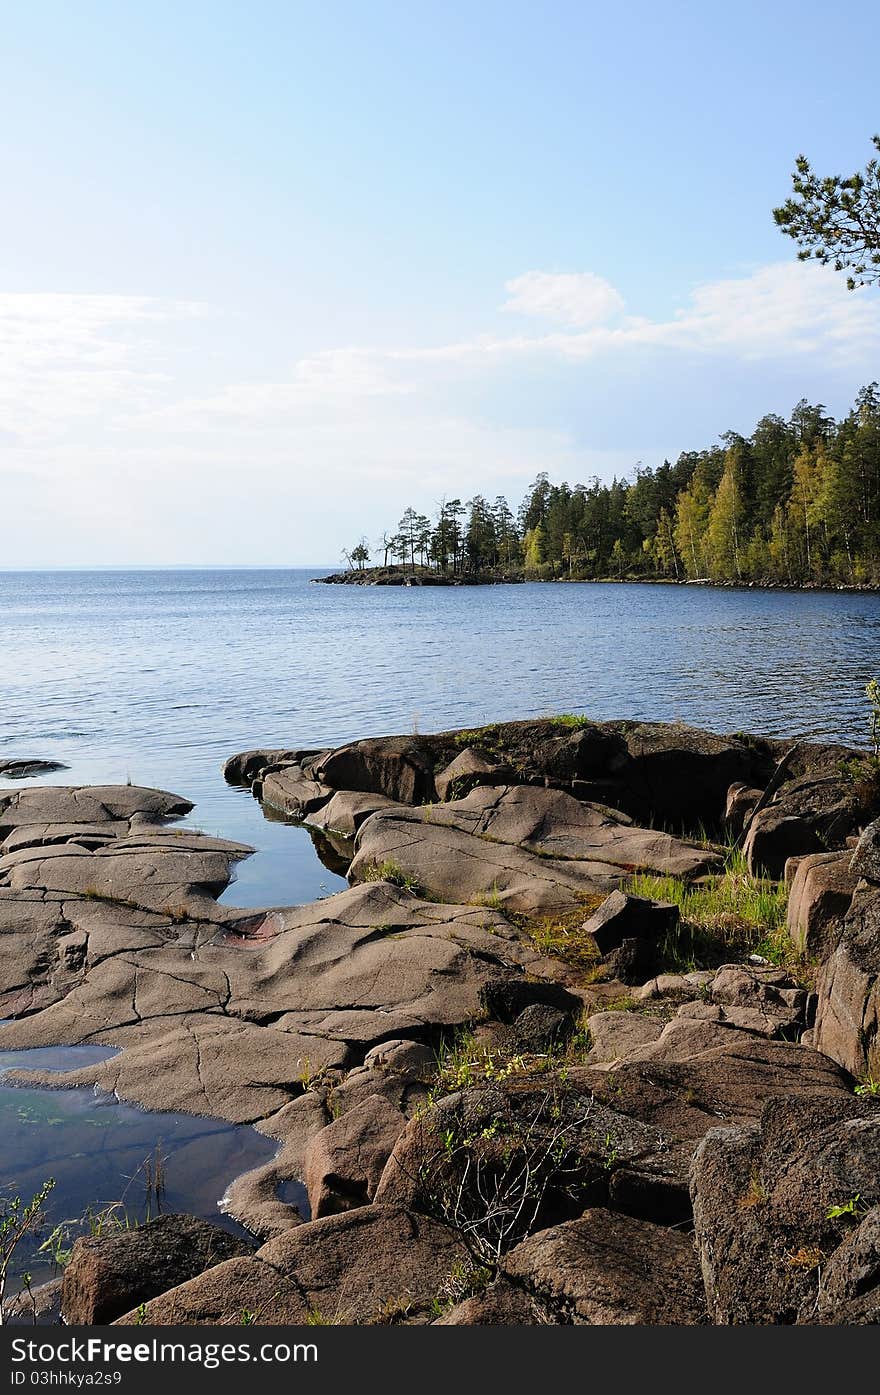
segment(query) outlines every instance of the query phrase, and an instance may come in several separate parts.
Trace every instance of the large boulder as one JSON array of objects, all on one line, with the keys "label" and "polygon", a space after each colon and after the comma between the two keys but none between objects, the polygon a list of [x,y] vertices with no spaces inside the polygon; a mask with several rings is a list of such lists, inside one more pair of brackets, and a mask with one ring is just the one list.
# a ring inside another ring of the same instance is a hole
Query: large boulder
[{"label": "large boulder", "polygon": [[335,790],[346,790],[383,795],[397,803],[412,805],[426,802],[436,798],[432,760],[415,737],[386,737],[361,740],[339,748],[329,753],[314,771],[316,779]]},{"label": "large boulder", "polygon": [[305,1180],[308,1191],[312,1218],[316,1218],[365,1205],[374,1196],[387,1160],[406,1123],[406,1117],[381,1094],[370,1094],[358,1105],[349,1109],[311,1139],[305,1154]]},{"label": "large boulder", "polygon": [[[253,1258],[228,1261],[153,1300],[145,1306],[144,1321],[149,1325],[222,1325],[242,1323],[244,1312],[251,1320],[264,1325],[317,1323],[348,1324],[359,1323],[428,1322],[435,1314],[434,1304],[455,1271],[468,1264],[467,1252],[454,1232],[401,1207],[371,1205],[303,1225],[265,1244]],[[121,1322],[135,1322],[137,1314],[130,1311]]]},{"label": "large boulder", "polygon": [[500,1271],[546,1310],[558,1312],[566,1323],[577,1325],[694,1325],[705,1321],[705,1302],[700,1267],[691,1235],[599,1208],[587,1210],[583,1216],[530,1236],[503,1258]]},{"label": "large boulder", "polygon": [[731,834],[740,835],[762,796],[763,791],[737,781],[728,790],[725,803],[724,818],[725,826]]},{"label": "large boulder", "polygon": [[294,820],[303,820],[330,799],[332,791],[328,786],[308,776],[299,764],[293,764],[266,773],[261,783],[261,798],[263,803]]},{"label": "large boulder", "polygon": [[[769,1100],[757,1126],[716,1128],[708,1133],[694,1156],[691,1178],[695,1229],[710,1315],[716,1323],[757,1325],[817,1321],[823,1273],[843,1244],[852,1254],[852,1233],[880,1201],[880,1104],[824,1094]],[[867,1279],[879,1301],[876,1261]]]},{"label": "large boulder", "polygon": [[226,781],[231,784],[248,786],[261,779],[268,769],[298,763],[307,753],[283,748],[260,748],[239,753],[229,758],[223,766],[223,774]]},{"label": "large boulder", "polygon": [[560,1325],[563,1320],[556,1316],[518,1285],[500,1277],[459,1302],[454,1302],[454,1292],[458,1285],[452,1283],[453,1296],[446,1300],[447,1305],[443,1316],[437,1319],[434,1326],[511,1326]]},{"label": "large boulder", "polygon": [[400,1203],[422,1211],[470,1236],[472,1248],[489,1257],[512,1247],[531,1231],[579,1215],[586,1205],[607,1205],[616,1172],[665,1157],[669,1143],[658,1129],[599,1101],[593,1091],[574,1080],[515,1076],[448,1095],[407,1124],[389,1159],[376,1194],[376,1201]]},{"label": "large boulder", "polygon": [[816,1012],[815,1045],[857,1077],[868,1076],[880,1079],[880,888],[864,881],[856,891],[838,943],[822,966],[817,983],[818,1002]]},{"label": "large boulder", "polygon": [[822,1284],[818,1294],[815,1321],[822,1324],[847,1325],[880,1324],[880,1205],[866,1211],[861,1204],[854,1219],[859,1221],[833,1254],[825,1267]]},{"label": "large boulder", "polygon": [[435,776],[435,785],[438,797],[442,801],[458,800],[480,786],[502,786],[514,781],[514,772],[510,766],[486,760],[474,748],[465,748],[448,766]]},{"label": "large boulder", "polygon": [[590,1064],[607,1063],[611,1065],[625,1057],[630,1051],[654,1041],[662,1032],[665,1024],[662,1018],[632,1011],[611,1010],[594,1013],[586,1019],[585,1026],[590,1036],[590,1047],[588,1058]]},{"label": "large boulder", "polygon": [[328,833],[335,833],[349,839],[354,837],[361,824],[372,814],[380,810],[400,807],[383,795],[353,791],[338,791],[317,808],[308,812],[305,822]]},{"label": "large boulder", "polygon": [[677,724],[642,723],[638,724],[615,724],[623,733],[628,760],[618,777],[624,788],[624,809],[638,818],[680,827],[715,826],[719,822],[730,786],[735,783],[764,784],[772,766],[772,759],[759,743],[737,736],[722,736]]},{"label": "large boulder", "polygon": [[863,830],[851,859],[850,870],[854,876],[865,879],[875,884],[880,884],[880,818]]},{"label": "large boulder", "polygon": [[253,1253],[255,1245],[217,1226],[188,1215],[168,1214],[133,1229],[111,1230],[105,1235],[77,1239],[63,1276],[61,1302],[64,1319],[70,1325],[106,1324],[142,1303],[228,1259]]},{"label": "large boulder", "polygon": [[609,895],[583,925],[583,932],[593,940],[599,955],[604,955],[617,948],[628,938],[645,939],[655,943],[674,931],[679,921],[679,910],[675,904],[656,902],[629,894],[617,889]]},{"label": "large boulder", "polygon": [[861,778],[852,770],[859,767],[859,753],[841,746],[805,745],[800,748],[784,782],[774,796],[772,806],[786,816],[798,817],[815,832],[824,848],[842,847],[846,839],[877,814],[880,787],[862,758]]},{"label": "large boulder", "polygon": [[782,880],[786,863],[789,858],[824,851],[824,846],[815,829],[803,817],[786,813],[783,808],[771,803],[751,818],[743,849],[751,876]]},{"label": "large boulder", "polygon": [[831,953],[842,935],[844,920],[849,910],[859,877],[850,867],[850,854],[845,851],[813,854],[798,859],[790,889],[787,913],[787,925],[790,938],[798,953],[807,959],[824,960]]}]

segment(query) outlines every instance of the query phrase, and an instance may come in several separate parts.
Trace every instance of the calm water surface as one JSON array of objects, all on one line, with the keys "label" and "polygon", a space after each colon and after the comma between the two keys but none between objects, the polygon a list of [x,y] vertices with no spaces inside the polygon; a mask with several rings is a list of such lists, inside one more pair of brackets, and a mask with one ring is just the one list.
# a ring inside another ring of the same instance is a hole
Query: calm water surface
[{"label": "calm water surface", "polygon": [[321,865],[305,830],[266,820],[248,793],[225,786],[219,768],[230,754],[253,745],[331,745],[362,735],[437,729],[563,711],[583,712],[596,719],[678,719],[718,731],[751,730],[783,736],[803,733],[863,743],[866,737],[864,684],[880,667],[880,597],[869,594],[799,593],[642,585],[536,584],[479,588],[358,588],[309,585],[316,572],[298,570],[0,573],[0,755],[54,757],[70,764],[53,782],[126,781],[169,788],[197,802],[190,823],[258,846],[223,899],[239,906],[311,900],[341,888],[343,881]]}]

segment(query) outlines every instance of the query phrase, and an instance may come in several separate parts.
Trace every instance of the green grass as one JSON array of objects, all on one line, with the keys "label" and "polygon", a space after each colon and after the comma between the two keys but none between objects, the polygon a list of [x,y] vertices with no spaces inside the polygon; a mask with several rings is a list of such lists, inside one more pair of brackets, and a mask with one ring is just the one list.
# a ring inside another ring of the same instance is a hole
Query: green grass
[{"label": "green grass", "polygon": [[418,896],[425,898],[425,891],[415,876],[405,871],[391,858],[378,862],[373,862],[367,865],[361,872],[361,879],[365,882],[374,882],[385,881],[409,891]]},{"label": "green grass", "polygon": [[584,933],[584,924],[604,900],[606,896],[601,893],[580,903],[577,908],[565,914],[546,916],[530,922],[524,922],[520,925],[540,952],[563,960],[575,968],[587,970],[597,967],[600,956],[592,938]]},{"label": "green grass", "polygon": [[787,890],[784,884],[750,876],[742,851],[730,848],[727,853],[724,871],[692,885],[672,876],[635,875],[626,887],[633,895],[677,904],[681,918],[680,924],[667,938],[662,950],[663,961],[670,970],[685,971],[698,967],[711,967],[723,960],[756,953],[776,963],[790,960],[794,955],[786,933]]},{"label": "green grass", "polygon": [[463,1029],[448,1043],[442,1044],[437,1059],[437,1072],[429,1091],[427,1106],[446,1095],[481,1084],[506,1081],[512,1077],[542,1075],[554,1071],[564,1081],[567,1067],[583,1064],[592,1044],[589,1032],[582,1023],[564,1045],[553,1047],[541,1052],[520,1052],[508,1050],[479,1041],[471,1030]]},{"label": "green grass", "polygon": [[493,743],[499,735],[501,730],[501,724],[493,723],[477,729],[462,730],[454,733],[453,738],[455,745],[462,748],[466,748],[475,745],[484,745]]},{"label": "green grass", "polygon": [[549,718],[553,725],[571,729],[580,729],[592,725],[591,721],[586,715],[582,714],[563,713]]}]

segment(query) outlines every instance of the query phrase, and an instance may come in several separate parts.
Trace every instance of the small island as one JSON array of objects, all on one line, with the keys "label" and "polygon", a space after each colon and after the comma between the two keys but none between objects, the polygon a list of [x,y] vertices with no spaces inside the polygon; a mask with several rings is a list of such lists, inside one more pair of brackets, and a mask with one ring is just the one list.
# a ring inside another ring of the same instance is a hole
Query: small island
[{"label": "small island", "polygon": [[410,506],[405,509],[395,531],[387,531],[372,549],[364,536],[344,554],[347,569],[320,579],[328,583],[364,585],[468,585],[535,580],[650,581],[800,588],[875,589],[880,583],[880,389],[875,381],[861,390],[851,411],[840,423],[802,399],[787,420],[773,413],[762,418],[749,438],[727,430],[718,445],[686,453],[655,468],[637,467],[633,479],[554,484],[540,472],[514,515],[505,496],[444,499],[433,520]]}]

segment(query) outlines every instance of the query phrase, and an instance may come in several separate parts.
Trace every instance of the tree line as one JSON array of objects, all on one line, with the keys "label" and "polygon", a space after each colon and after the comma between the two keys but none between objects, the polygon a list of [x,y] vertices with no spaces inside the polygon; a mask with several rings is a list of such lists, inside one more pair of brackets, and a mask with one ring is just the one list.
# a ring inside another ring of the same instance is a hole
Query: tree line
[{"label": "tree line", "polygon": [[372,550],[364,538],[344,556],[351,567],[396,565],[406,569],[428,568],[451,575],[491,573],[549,579],[644,578],[787,584],[880,584],[880,389],[875,381],[860,391],[852,410],[838,423],[820,406],[800,400],[788,420],[772,413],[762,418],[749,438],[729,431],[707,450],[688,452],[655,468],[636,467],[634,478],[573,485],[551,483],[546,472],[537,475],[515,515],[504,497],[442,500],[432,519],[408,506],[394,531],[386,532]]}]

